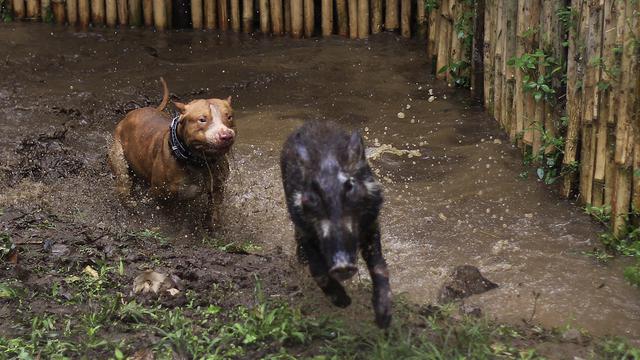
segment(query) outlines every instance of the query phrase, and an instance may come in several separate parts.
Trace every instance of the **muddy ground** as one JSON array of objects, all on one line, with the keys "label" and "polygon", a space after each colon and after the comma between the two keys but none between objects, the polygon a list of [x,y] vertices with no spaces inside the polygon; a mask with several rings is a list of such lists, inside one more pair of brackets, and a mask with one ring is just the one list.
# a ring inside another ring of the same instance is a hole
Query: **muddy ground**
[{"label": "muddy ground", "polygon": [[[11,24],[0,25],[0,177],[1,227],[19,247],[18,266],[2,266],[2,278],[16,278],[33,289],[63,283],[68,271],[80,271],[87,265],[122,262],[125,270],[117,282],[118,290],[127,295],[134,277],[146,268],[178,275],[189,290],[206,295],[197,301],[232,305],[252,303],[257,277],[268,296],[301,303],[308,302],[325,311],[361,321],[370,321],[364,270],[352,286],[357,298],[353,307],[344,311],[329,307],[293,259],[292,230],[285,211],[277,161],[280,144],[291,130],[307,119],[333,119],[349,129],[360,129],[365,134],[370,155],[389,147],[411,152],[382,154],[370,160],[385,187],[386,202],[382,217],[383,241],[395,294],[415,304],[434,304],[440,285],[455,265],[468,264],[476,266],[500,288],[470,298],[468,302],[499,322],[519,323],[523,320],[547,327],[571,326],[597,336],[618,335],[640,342],[640,293],[621,278],[624,259],[601,265],[583,254],[598,246],[597,233],[603,230],[576,205],[558,198],[553,189],[538,182],[533,174],[523,180],[522,156],[508,141],[494,122],[466,94],[433,80],[422,45],[385,34],[364,42],[338,39],[296,41],[190,31],[161,34],[143,30],[121,32],[104,29],[83,33],[42,24]],[[162,209],[139,185],[136,191],[139,201],[135,211],[125,210],[114,197],[113,180],[105,162],[111,131],[127,111],[160,102],[160,75],[168,81],[173,100],[188,101],[195,98],[232,96],[239,137],[232,156],[232,174],[227,192],[227,218],[222,232],[210,237],[187,213],[200,211],[197,204],[188,211]],[[44,302],[32,304],[32,312],[73,311]],[[17,315],[12,307],[3,307],[0,314],[3,324]],[[213,283],[229,290],[223,296],[210,290]]]}]

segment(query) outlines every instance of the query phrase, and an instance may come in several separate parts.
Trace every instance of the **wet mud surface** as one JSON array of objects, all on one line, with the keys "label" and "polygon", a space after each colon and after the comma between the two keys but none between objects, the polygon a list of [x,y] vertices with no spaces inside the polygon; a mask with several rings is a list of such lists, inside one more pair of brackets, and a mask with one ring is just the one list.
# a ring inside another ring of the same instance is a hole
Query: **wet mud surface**
[{"label": "wet mud surface", "polygon": [[[308,275],[294,264],[293,231],[286,215],[278,165],[279,147],[288,133],[306,119],[333,119],[349,129],[363,130],[371,154],[382,145],[392,145],[370,161],[384,185],[386,200],[382,215],[383,240],[394,293],[420,304],[436,303],[441,284],[454,267],[467,264],[478,267],[498,288],[465,300],[497,320],[518,323],[525,319],[550,327],[570,324],[596,335],[621,335],[640,340],[640,293],[621,278],[624,259],[601,265],[582,254],[598,245],[597,233],[602,230],[578,206],[560,199],[532,176],[522,180],[522,158],[491,119],[462,92],[457,92],[432,79],[422,45],[383,35],[366,42],[338,39],[297,41],[281,38],[256,38],[200,32],[156,33],[145,31],[115,32],[107,29],[85,33],[39,24],[0,25],[0,178],[1,227],[19,244],[21,270],[3,268],[1,276],[19,276],[34,287],[52,280],[36,270],[46,262],[67,262],[77,267],[101,259],[125,259],[127,270],[121,285],[127,289],[140,269],[155,268],[181,276],[195,291],[208,291],[210,283],[222,283],[234,288],[240,303],[254,287],[256,274],[272,296],[299,296],[301,286],[321,299],[321,294],[308,284]],[[188,101],[195,98],[232,96],[239,137],[231,158],[232,174],[228,186],[223,241],[257,245],[256,255],[230,254],[211,246],[194,218],[201,209],[195,202],[191,209],[164,209],[147,196],[143,185],[136,188],[140,202],[134,211],[124,209],[116,199],[106,157],[112,130],[127,111],[161,102],[160,75],[167,79],[173,100]],[[151,228],[167,237],[167,244],[130,235]],[[354,317],[369,302],[364,294],[348,312]],[[368,278],[363,267],[354,283]]]}]

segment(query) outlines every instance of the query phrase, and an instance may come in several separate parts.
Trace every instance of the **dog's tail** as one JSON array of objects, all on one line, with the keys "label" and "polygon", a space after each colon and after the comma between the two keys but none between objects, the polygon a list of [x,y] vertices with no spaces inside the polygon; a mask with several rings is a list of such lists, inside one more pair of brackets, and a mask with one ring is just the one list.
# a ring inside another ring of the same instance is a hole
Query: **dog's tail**
[{"label": "dog's tail", "polygon": [[157,108],[157,110],[161,111],[165,108],[168,103],[169,97],[169,92],[167,84],[163,78],[164,77],[160,77],[160,80],[163,86],[163,98],[161,103],[160,104]]}]

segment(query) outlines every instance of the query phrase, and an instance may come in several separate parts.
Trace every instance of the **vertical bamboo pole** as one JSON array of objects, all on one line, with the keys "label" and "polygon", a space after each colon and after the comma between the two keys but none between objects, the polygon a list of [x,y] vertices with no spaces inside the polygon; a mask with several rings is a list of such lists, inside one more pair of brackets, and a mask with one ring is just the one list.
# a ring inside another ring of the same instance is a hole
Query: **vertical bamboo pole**
[{"label": "vertical bamboo pole", "polygon": [[153,0],[144,0],[142,1],[143,11],[143,17],[144,25],[147,27],[152,27],[153,25]]},{"label": "vertical bamboo pole", "polygon": [[398,0],[386,0],[385,26],[385,30],[389,31],[393,31],[398,29],[399,25],[398,14]]},{"label": "vertical bamboo pole", "polygon": [[407,38],[411,38],[411,0],[401,0],[401,33],[403,37]]},{"label": "vertical bamboo pole", "polygon": [[271,10],[270,8],[271,13],[272,25],[272,33],[276,35],[282,35],[284,27],[283,26],[283,15],[282,0],[269,0],[270,2]]},{"label": "vertical bamboo pole", "polygon": [[[634,127],[634,144],[633,185],[631,209],[636,212],[634,221],[639,219],[637,213],[640,209],[640,176],[635,176],[640,173],[640,76],[635,76],[636,80],[634,85],[632,81],[630,85],[636,88],[631,90],[633,95],[629,96],[632,102],[629,106],[628,111],[630,111],[631,120]],[[635,57],[632,58],[632,74],[638,74],[640,71],[640,48],[638,48],[638,39],[640,39],[640,3],[637,2],[629,4],[628,1],[626,6],[635,5],[635,9],[633,9],[635,16],[631,17],[629,26],[634,32],[634,39],[636,40],[635,49]]]},{"label": "vertical bamboo pole", "polygon": [[52,21],[54,20],[53,12],[51,2],[51,0],[41,0],[40,3],[40,15],[43,22]]},{"label": "vertical bamboo pole", "polygon": [[292,29],[291,31],[292,37],[297,39],[303,37],[303,26],[304,28],[303,21],[303,0],[291,0],[291,13]]},{"label": "vertical bamboo pole", "polygon": [[370,22],[369,0],[358,0],[358,37],[362,39],[369,37],[370,28],[369,30]]},{"label": "vertical bamboo pole", "polygon": [[[453,64],[460,63],[463,57],[463,48],[462,39],[460,38],[455,30],[455,22],[462,16],[463,10],[461,4],[453,0],[448,1],[449,8],[448,13],[449,20],[450,18],[453,29],[450,34],[450,41],[451,43],[448,64]],[[445,73],[446,82],[451,86],[453,86],[455,80],[454,75],[450,70]],[[402,23],[401,28],[402,30]]]},{"label": "vertical bamboo pole", "polygon": [[25,0],[13,0],[12,4],[13,10],[14,18],[18,19],[22,19],[26,16]]},{"label": "vertical bamboo pole", "polygon": [[[540,5],[540,0],[527,0],[525,7],[526,31],[527,35],[521,34],[525,43],[525,52],[532,53],[539,43]],[[526,145],[533,145],[534,139],[534,134],[540,130],[538,130],[539,124],[536,123],[535,114],[536,101],[535,100],[532,93],[525,93],[524,90],[522,95],[524,106],[524,135],[523,140]]]},{"label": "vertical bamboo pole", "polygon": [[128,25],[128,9],[127,0],[117,0],[118,24],[123,27]]},{"label": "vertical bamboo pole", "polygon": [[[484,84],[484,88],[485,108],[490,115],[493,115],[494,104],[493,103],[494,97],[493,78],[495,73],[494,66],[494,58],[495,48],[494,37],[496,36],[495,31],[496,17],[494,16],[496,0],[485,0],[485,11],[484,18],[485,22],[484,27],[485,31],[484,34],[484,65],[485,69]],[[522,1],[529,1],[527,0],[519,0]]]},{"label": "vertical bamboo pole", "polygon": [[153,11],[155,28],[160,31],[167,30],[167,9],[166,4],[164,0],[153,0]]},{"label": "vertical bamboo pole", "polygon": [[503,8],[503,16],[506,22],[504,26],[504,44],[503,63],[500,65],[503,69],[503,78],[501,90],[503,103],[501,107],[502,113],[501,117],[512,141],[516,139],[516,134],[515,117],[513,109],[514,104],[515,80],[515,70],[513,66],[508,65],[509,60],[516,55],[516,47],[517,17],[518,11],[517,2],[511,1],[505,1]]},{"label": "vertical bamboo pole", "polygon": [[55,22],[58,24],[64,24],[66,19],[66,15],[65,2],[61,0],[53,0],[51,3],[53,15],[54,15]]},{"label": "vertical bamboo pole", "polygon": [[142,4],[141,0],[128,0],[129,8],[129,24],[132,26],[140,26],[142,23]]},{"label": "vertical bamboo pole", "polygon": [[333,29],[333,7],[332,0],[321,0],[321,21],[322,35],[326,37],[331,36]]},{"label": "vertical bamboo pole", "polygon": [[[216,0],[204,0],[204,18],[205,28],[209,30],[215,30],[216,28],[217,17]],[[192,17],[193,15],[193,9],[192,11]]]},{"label": "vertical bamboo pole", "polygon": [[382,31],[383,21],[383,0],[371,0],[371,34],[377,34]]},{"label": "vertical bamboo pole", "polygon": [[[637,134],[633,134],[639,127],[637,123],[631,121],[637,118],[635,106],[637,91],[634,87],[638,84],[637,77],[623,76],[620,82],[620,98],[618,110],[618,117],[616,135],[615,162],[617,166],[617,180],[615,188],[615,193],[611,216],[614,235],[621,236],[626,233],[626,223],[630,207],[632,183],[634,183],[632,170],[634,145],[638,143]],[[632,74],[638,70],[636,49],[634,43],[640,35],[640,30],[637,29],[638,20],[634,0],[626,0],[624,10],[626,26],[623,31],[623,48],[621,68],[621,74]]]},{"label": "vertical bamboo pole", "polygon": [[503,1],[497,0],[495,3],[495,8],[496,20],[493,22],[495,27],[494,44],[494,73],[493,77],[494,83],[493,87],[494,97],[493,101],[494,107],[493,116],[504,129],[505,127],[505,121],[502,117],[502,93],[500,90],[502,89],[503,73],[503,68],[502,64],[504,63],[503,57],[506,34],[506,19],[503,12]]},{"label": "vertical bamboo pole", "polygon": [[306,37],[311,37],[313,36],[315,24],[314,20],[314,4],[313,0],[303,0],[304,14],[304,33]]},{"label": "vertical bamboo pole", "polygon": [[78,0],[67,0],[66,3],[66,11],[67,19],[70,25],[75,26],[78,22]]},{"label": "vertical bamboo pole", "polygon": [[[338,26],[338,34],[344,37],[348,37],[349,33],[348,28],[348,17],[347,4],[347,0],[336,0],[336,14]],[[374,2],[377,0],[373,0]]]},{"label": "vertical bamboo pole", "polygon": [[172,21],[173,19],[173,0],[164,0],[164,4],[166,16],[166,24],[167,28],[171,28],[173,23]]},{"label": "vertical bamboo pole", "polygon": [[270,30],[270,21],[269,4],[269,0],[259,0],[260,23],[260,28],[261,32],[267,34]]},{"label": "vertical bamboo pole", "polygon": [[253,0],[243,0],[243,30],[245,33],[249,33],[253,32],[253,4],[254,6]]},{"label": "vertical bamboo pole", "polygon": [[91,20],[94,26],[102,25],[104,24],[105,12],[105,0],[91,0]]},{"label": "vertical bamboo pole", "polygon": [[[434,74],[438,70],[435,66],[435,60],[434,60],[437,55],[437,42],[439,38],[439,33],[440,25],[439,25],[441,17],[438,9],[434,9],[429,12],[428,28],[427,53],[427,57],[433,64],[434,70]],[[484,45],[481,47],[484,48]]]},{"label": "vertical bamboo pole", "polygon": [[446,78],[446,74],[439,71],[449,63],[451,39],[451,35],[453,31],[452,26],[449,20],[445,18],[442,18],[439,24],[438,38],[436,47],[437,47],[436,69],[437,75],[435,76],[439,79],[443,80]]},{"label": "vertical bamboo pole", "polygon": [[40,16],[40,7],[39,0],[26,0],[26,12],[27,18],[28,18],[32,20],[38,20]]},{"label": "vertical bamboo pole", "polygon": [[[218,22],[220,30],[225,31],[229,30],[229,11],[228,0],[218,0]],[[268,33],[268,28],[267,31]]]},{"label": "vertical bamboo pole", "polygon": [[596,156],[596,139],[595,129],[598,112],[597,104],[599,95],[597,86],[600,68],[599,64],[593,63],[593,59],[600,58],[601,52],[602,26],[602,11],[601,0],[592,0],[588,5],[588,19],[587,56],[588,62],[585,66],[585,72],[582,96],[584,100],[582,109],[583,117],[581,160],[580,183],[580,189],[581,199],[583,203],[592,204],[593,185],[594,175],[594,168]]},{"label": "vertical bamboo pole", "polygon": [[89,25],[91,17],[90,4],[89,0],[78,0],[78,5],[79,23],[81,27],[81,28],[85,29],[89,27]]},{"label": "vertical bamboo pole", "polygon": [[117,1],[115,0],[106,0],[106,22],[107,26],[111,27],[115,27],[117,24]]},{"label": "vertical bamboo pole", "polygon": [[485,33],[484,25],[485,21],[484,16],[485,0],[477,0],[474,2],[473,15],[473,34],[471,60],[471,69],[470,88],[472,96],[477,99],[483,100],[484,94],[484,31]]},{"label": "vertical bamboo pole", "polygon": [[291,0],[284,0],[284,29],[285,33],[289,33],[290,34],[292,30],[291,7]]},{"label": "vertical bamboo pole", "polygon": [[426,39],[427,23],[427,17],[426,13],[425,4],[423,1],[417,1],[416,8],[416,36],[420,39]]},{"label": "vertical bamboo pole", "polygon": [[577,155],[578,139],[580,138],[581,108],[582,96],[580,84],[582,82],[583,66],[581,62],[584,57],[582,47],[587,29],[587,23],[584,19],[588,19],[588,10],[581,0],[572,0],[572,7],[577,13],[579,24],[574,31],[570,31],[567,68],[567,106],[568,122],[563,165],[566,174],[563,182],[562,195],[567,198],[571,195],[576,176],[573,172],[568,170],[575,168],[575,164],[577,160]]},{"label": "vertical bamboo pole", "polygon": [[202,29],[203,27],[203,1],[201,0],[191,0],[191,13],[192,25],[193,29]]},{"label": "vertical bamboo pole", "polygon": [[349,30],[349,37],[352,39],[356,39],[358,36],[358,0],[348,0]]}]

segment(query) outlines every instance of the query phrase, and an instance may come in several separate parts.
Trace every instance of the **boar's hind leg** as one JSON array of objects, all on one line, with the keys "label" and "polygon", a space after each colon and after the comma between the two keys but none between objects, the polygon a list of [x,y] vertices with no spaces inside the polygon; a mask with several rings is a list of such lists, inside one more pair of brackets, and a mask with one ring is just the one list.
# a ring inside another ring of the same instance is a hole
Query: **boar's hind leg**
[{"label": "boar's hind leg", "polygon": [[349,306],[351,303],[351,299],[346,293],[342,285],[336,280],[330,277],[328,273],[328,269],[322,256],[319,249],[315,248],[312,248],[302,235],[298,241],[299,252],[301,250],[306,257],[309,264],[310,272],[314,280],[324,293],[325,295],[329,297],[332,303],[337,306],[343,308]]},{"label": "boar's hind leg", "polygon": [[376,224],[362,246],[362,254],[368,268],[373,284],[373,300],[372,300],[376,318],[376,323],[380,328],[384,328],[388,327],[391,321],[391,294],[389,282],[389,275],[386,263],[382,254],[380,240],[380,231],[378,225]]}]

